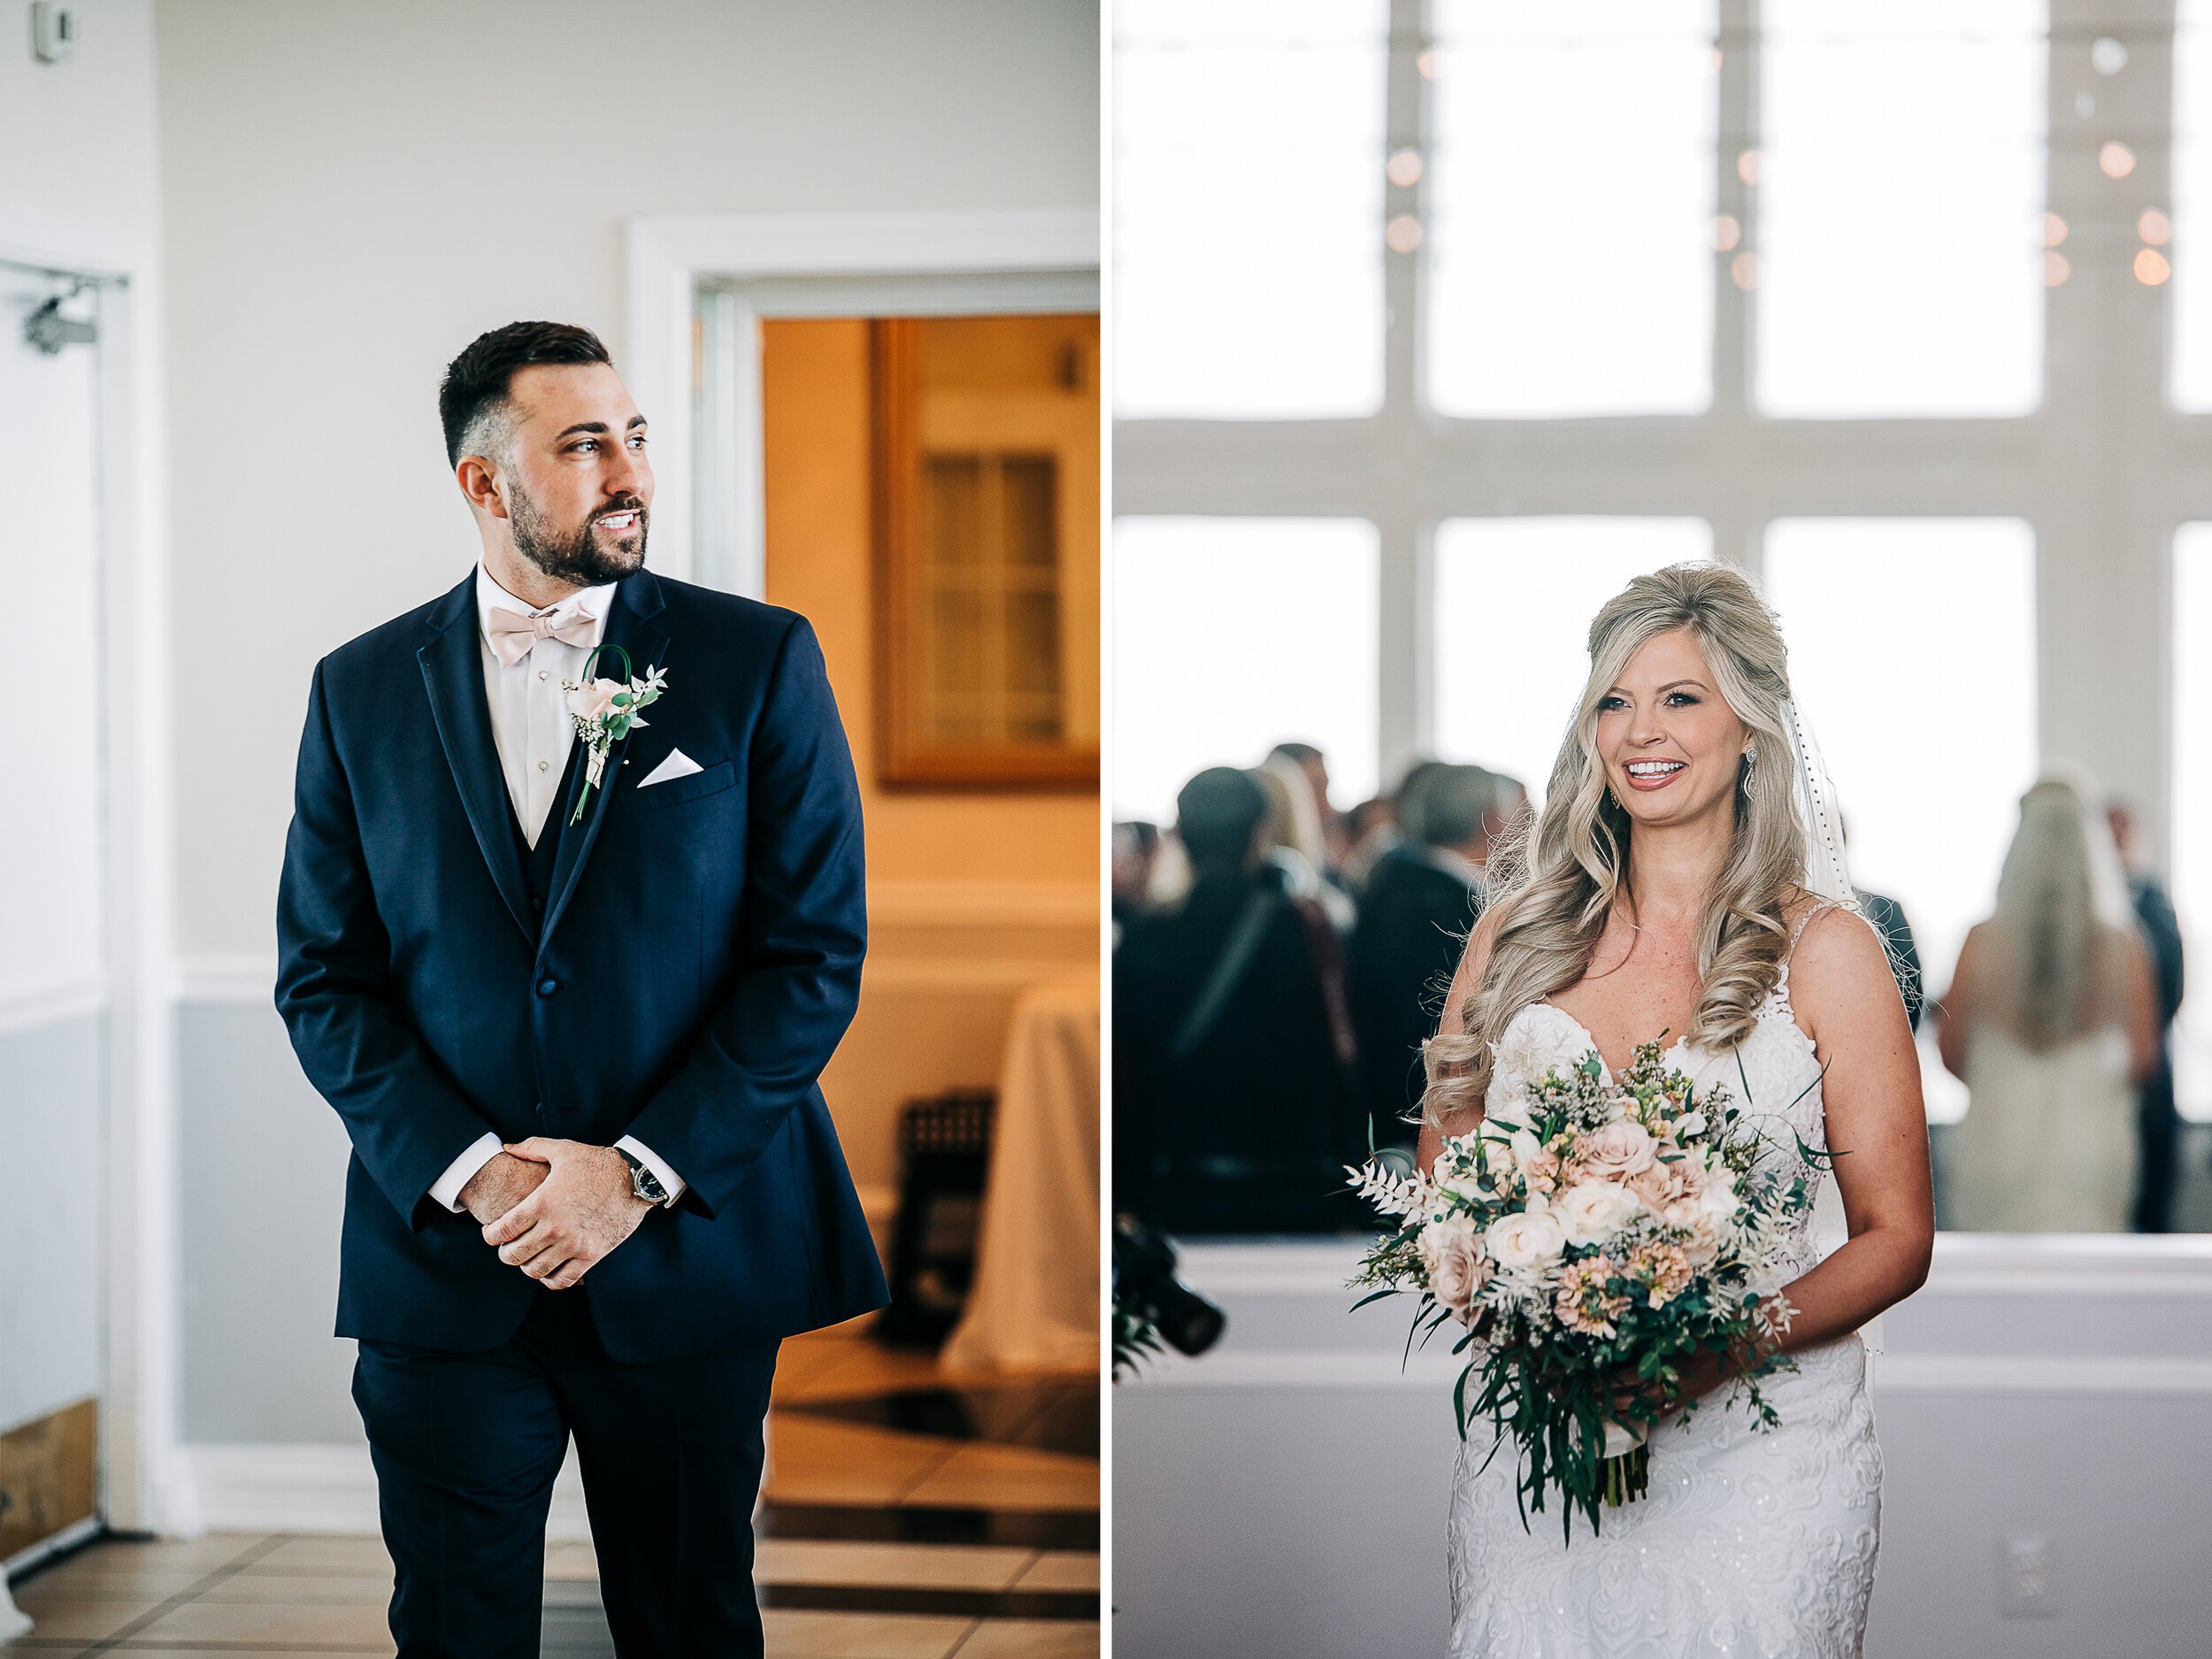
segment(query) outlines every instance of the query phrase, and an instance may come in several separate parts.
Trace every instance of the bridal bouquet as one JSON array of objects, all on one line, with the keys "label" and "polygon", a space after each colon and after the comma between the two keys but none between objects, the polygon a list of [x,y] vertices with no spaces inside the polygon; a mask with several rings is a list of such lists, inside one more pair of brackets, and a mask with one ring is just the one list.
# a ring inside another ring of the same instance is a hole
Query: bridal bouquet
[{"label": "bridal bouquet", "polygon": [[1369,1251],[1353,1284],[1379,1286],[1357,1305],[1403,1292],[1421,1297],[1409,1337],[1455,1320],[1466,1327],[1452,1351],[1470,1354],[1454,1394],[1461,1436],[1480,1417],[1517,1441],[1523,1523],[1554,1488],[1563,1497],[1563,1532],[1578,1508],[1598,1531],[1601,1509],[1632,1501],[1647,1488],[1648,1428],[1675,1407],[1683,1362],[1717,1353],[1747,1386],[1756,1426],[1778,1422],[1757,1379],[1793,1364],[1772,1352],[1793,1314],[1780,1290],[1793,1274],[1789,1238],[1813,1199],[1804,1168],[1825,1155],[1803,1145],[1793,1179],[1757,1166],[1763,1139],[1717,1084],[1699,1093],[1652,1041],[1616,1083],[1594,1049],[1525,1042],[1501,1051],[1492,1101],[1518,1096],[1518,1108],[1494,1110],[1470,1134],[1447,1138],[1432,1170],[1398,1176],[1374,1161],[1351,1173],[1358,1191],[1396,1225]]}]

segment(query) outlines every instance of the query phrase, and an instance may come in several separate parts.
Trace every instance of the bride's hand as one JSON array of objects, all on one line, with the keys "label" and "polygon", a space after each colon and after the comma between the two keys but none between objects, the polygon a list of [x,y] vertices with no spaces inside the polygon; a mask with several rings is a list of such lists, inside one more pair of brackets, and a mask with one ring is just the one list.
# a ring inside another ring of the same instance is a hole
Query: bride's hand
[{"label": "bride's hand", "polygon": [[1614,1409],[1622,1421],[1639,1401],[1644,1402],[1645,1412],[1653,1421],[1663,1420],[1676,1410],[1720,1388],[1737,1374],[1722,1355],[1709,1350],[1701,1350],[1677,1362],[1678,1384],[1670,1389],[1656,1382],[1647,1382],[1627,1371],[1613,1390]]}]

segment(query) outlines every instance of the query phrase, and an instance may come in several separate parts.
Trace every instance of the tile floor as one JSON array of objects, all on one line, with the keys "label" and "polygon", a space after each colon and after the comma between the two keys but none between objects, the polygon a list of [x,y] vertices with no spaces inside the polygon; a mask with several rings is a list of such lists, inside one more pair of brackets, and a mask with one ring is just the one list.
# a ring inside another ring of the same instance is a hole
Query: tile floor
[{"label": "tile floor", "polygon": [[[794,1339],[783,1347],[770,1418],[771,1462],[761,1514],[757,1572],[770,1655],[840,1659],[1096,1659],[1100,1650],[1098,1394],[1096,1376],[1049,1376],[963,1389],[939,1375],[933,1356],[884,1348],[851,1326]],[[385,1616],[391,1568],[379,1540],[226,1533],[180,1543],[106,1540],[19,1581],[14,1594],[35,1628],[7,1651],[45,1656],[114,1655],[133,1659],[258,1659],[392,1655]],[[597,1563],[588,1542],[549,1547],[543,1649],[546,1659],[603,1659],[613,1652],[599,1600]]]}]

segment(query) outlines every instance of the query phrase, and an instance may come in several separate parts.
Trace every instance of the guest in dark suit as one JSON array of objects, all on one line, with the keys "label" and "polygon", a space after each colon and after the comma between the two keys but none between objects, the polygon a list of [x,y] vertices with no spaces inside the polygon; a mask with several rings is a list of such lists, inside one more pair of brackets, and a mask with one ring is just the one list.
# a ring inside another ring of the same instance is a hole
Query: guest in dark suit
[{"label": "guest in dark suit", "polygon": [[1893,898],[1862,888],[1855,890],[1862,913],[1884,940],[1910,1026],[1916,1033],[1920,1025],[1925,1002],[1924,973],[1912,929],[1901,904]]},{"label": "guest in dark suit", "polygon": [[2142,1150],[2139,1190],[2132,1221],[2134,1230],[2147,1233],[2170,1232],[2177,1158],[2182,1125],[2175,1098],[2170,1045],[2171,1028],[2184,994],[2183,942],[2175,908],[2155,875],[2141,867],[2139,838],[2131,810],[2117,800],[2108,805],[2108,819],[2127,872],[2131,900],[2150,956],[2156,986],[2157,1058],[2139,1089],[2138,1104]]},{"label": "guest in dark suit", "polygon": [[[453,362],[440,396],[449,455],[482,540],[482,563],[449,592],[331,652],[314,671],[280,895],[278,1004],[304,1071],[350,1133],[337,1330],[360,1342],[354,1386],[378,1475],[383,1531],[396,1571],[389,1620],[401,1659],[505,1659],[538,1651],[544,1522],[555,1478],[575,1437],[615,1641],[625,1656],[760,1654],[763,1636],[749,1574],[764,1420],[779,1339],[882,1306],[883,1278],[817,1079],[854,1013],[864,937],[861,826],[854,771],[812,630],[792,612],[657,577],[642,569],[653,488],[640,414],[596,339],[582,329],[533,322],[485,334]],[[666,689],[593,772],[561,683],[657,671]]]},{"label": "guest in dark suit", "polygon": [[1411,1148],[1417,1134],[1407,1115],[1417,1112],[1425,1084],[1420,1047],[1437,1029],[1442,997],[1483,902],[1483,886],[1490,847],[1522,797],[1519,785],[1479,766],[1431,763],[1414,768],[1396,795],[1396,815],[1405,838],[1375,862],[1348,954],[1349,984],[1365,1103],[1376,1145]]},{"label": "guest in dark suit", "polygon": [[1334,933],[1317,905],[1290,895],[1263,856],[1268,798],[1249,773],[1220,767],[1197,774],[1178,796],[1178,830],[1195,879],[1179,908],[1133,919],[1114,957],[1114,1203],[1173,1233],[1269,1233],[1333,1231],[1358,1223],[1341,1166],[1354,1160],[1357,1131],[1341,986],[1329,976]]}]

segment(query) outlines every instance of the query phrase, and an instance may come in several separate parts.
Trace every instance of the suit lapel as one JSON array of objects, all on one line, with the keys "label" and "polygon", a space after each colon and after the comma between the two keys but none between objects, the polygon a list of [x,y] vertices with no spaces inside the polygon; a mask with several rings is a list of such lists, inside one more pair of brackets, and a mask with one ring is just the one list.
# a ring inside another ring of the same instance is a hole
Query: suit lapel
[{"label": "suit lapel", "polygon": [[442,744],[476,841],[503,902],[527,937],[538,937],[511,825],[512,811],[494,738],[485,689],[474,597],[474,570],[432,615],[432,626],[438,630],[418,653]]},{"label": "suit lapel", "polygon": [[[598,787],[593,790],[580,821],[567,823],[575,811],[573,794],[583,787],[587,762],[580,756],[568,801],[562,804],[561,833],[542,937],[549,939],[563,916],[591,854],[618,780],[629,738],[612,745]],[[642,570],[620,582],[602,643],[619,647],[629,658],[631,674],[641,677],[649,667],[664,664],[668,642],[666,631],[661,621],[662,602],[657,580]],[[595,676],[616,677],[622,672],[622,657],[604,651],[591,669]]]}]

